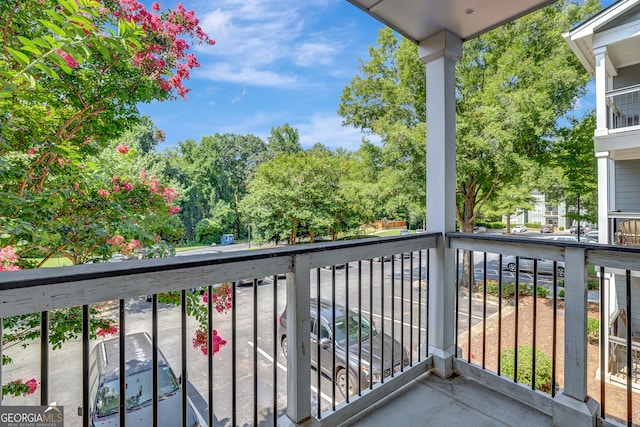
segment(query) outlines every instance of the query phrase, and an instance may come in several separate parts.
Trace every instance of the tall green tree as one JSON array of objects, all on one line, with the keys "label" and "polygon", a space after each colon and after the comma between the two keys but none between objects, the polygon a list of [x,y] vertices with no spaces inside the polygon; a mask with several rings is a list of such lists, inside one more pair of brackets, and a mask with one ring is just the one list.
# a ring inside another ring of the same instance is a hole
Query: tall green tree
[{"label": "tall green tree", "polygon": [[[257,167],[267,157],[267,145],[259,138],[252,135],[217,134],[203,137],[199,143],[192,140],[180,142],[178,148],[167,152],[163,155],[165,162],[164,173],[179,183],[179,187],[183,189],[180,216],[184,222],[188,240],[196,240],[196,228],[202,220],[219,216],[215,206],[228,206],[232,209],[233,215],[230,220],[220,225],[225,233],[234,232],[238,238],[246,234],[248,224],[240,211],[240,203],[247,191],[247,186],[254,174]],[[221,218],[228,218],[225,214]]]},{"label": "tall green tree", "polygon": [[279,156],[259,166],[256,175],[249,185],[249,192],[243,203],[244,209],[251,218],[253,229],[265,241],[277,241],[287,239],[295,245],[301,237],[308,237],[312,243],[319,236],[326,235],[336,238],[339,232],[354,230],[360,227],[366,219],[366,213],[360,201],[357,185],[354,185],[354,176],[349,173],[357,169],[356,160],[339,156],[327,151],[314,149],[309,151]]},{"label": "tall green tree", "polygon": [[303,151],[299,138],[299,131],[295,128],[291,127],[287,122],[283,125],[272,128],[270,134],[267,138],[268,144],[268,149],[270,158],[273,158],[281,154],[291,154]]},{"label": "tall green tree", "polygon": [[595,116],[593,112],[580,119],[574,118],[569,119],[569,126],[560,128],[554,149],[554,160],[552,164],[560,170],[563,178],[555,188],[556,197],[565,201],[570,210],[566,216],[578,222],[584,221],[592,223],[597,223],[597,162],[594,151],[593,136],[595,129]]},{"label": "tall green tree", "polygon": [[[520,156],[540,161],[548,160],[550,141],[558,119],[573,107],[577,97],[583,94],[589,77],[561,37],[562,32],[594,13],[600,6],[596,0],[580,3],[565,1],[554,4],[465,43],[462,57],[457,66],[457,218],[463,231],[470,231],[482,207],[500,188],[509,184],[519,172],[517,166]],[[424,121],[424,74],[424,67],[418,59],[416,46],[403,39],[399,42],[389,28],[379,32],[378,47],[370,49],[370,59],[360,64],[360,72],[344,90],[339,111],[345,123],[382,136],[382,145],[396,151],[398,129],[403,127],[412,130]],[[423,158],[409,158],[407,167],[424,168]]]}]

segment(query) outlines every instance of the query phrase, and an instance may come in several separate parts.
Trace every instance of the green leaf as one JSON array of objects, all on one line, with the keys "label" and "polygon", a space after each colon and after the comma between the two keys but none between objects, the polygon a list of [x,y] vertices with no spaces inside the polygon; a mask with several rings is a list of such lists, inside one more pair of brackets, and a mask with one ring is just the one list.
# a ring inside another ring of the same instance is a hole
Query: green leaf
[{"label": "green leaf", "polygon": [[76,13],[78,10],[78,5],[74,2],[76,1],[62,0],[58,0],[59,3],[66,9],[71,13]]},{"label": "green leaf", "polygon": [[67,22],[66,21],[59,13],[54,10],[50,9],[48,9],[44,11],[48,15],[53,19],[63,25],[66,25]]},{"label": "green leaf", "polygon": [[14,49],[10,47],[7,47],[7,50],[16,60],[24,65],[28,65],[31,61],[29,57],[27,55],[20,51]]},{"label": "green leaf", "polygon": [[68,34],[62,29],[53,23],[49,21],[42,19],[38,19],[38,20],[42,25],[61,37],[66,38],[68,38]]},{"label": "green leaf", "polygon": [[36,63],[35,67],[41,70],[50,77],[55,78],[59,78],[59,75],[52,69],[45,64],[41,62],[37,62],[39,63]]},{"label": "green leaf", "polygon": [[63,58],[58,54],[50,55],[50,59],[57,65],[61,68],[61,70],[67,74],[71,74],[72,73],[72,69],[68,66],[65,59]]},{"label": "green leaf", "polygon": [[74,14],[69,20],[77,24],[81,24],[85,25],[89,27],[93,27],[93,22],[85,17],[85,16],[78,14]]},{"label": "green leaf", "polygon": [[34,46],[23,46],[23,50],[25,50],[32,53],[37,56],[42,56],[42,52]]}]

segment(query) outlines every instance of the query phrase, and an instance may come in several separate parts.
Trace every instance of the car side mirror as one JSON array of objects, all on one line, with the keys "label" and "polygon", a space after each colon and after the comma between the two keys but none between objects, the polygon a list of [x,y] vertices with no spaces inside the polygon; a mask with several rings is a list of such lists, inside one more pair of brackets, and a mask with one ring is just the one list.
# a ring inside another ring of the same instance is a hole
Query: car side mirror
[{"label": "car side mirror", "polygon": [[322,338],[320,341],[321,344],[324,349],[327,349],[331,344],[331,339],[329,338]]}]

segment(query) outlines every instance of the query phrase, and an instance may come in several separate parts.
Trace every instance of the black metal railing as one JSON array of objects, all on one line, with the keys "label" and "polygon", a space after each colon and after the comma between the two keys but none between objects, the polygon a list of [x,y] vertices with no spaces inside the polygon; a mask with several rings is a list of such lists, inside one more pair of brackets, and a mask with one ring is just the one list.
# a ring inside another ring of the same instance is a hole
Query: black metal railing
[{"label": "black metal railing", "polygon": [[[574,395],[583,390],[600,403],[600,417],[631,425],[640,421],[640,407],[634,403],[640,391],[640,320],[636,302],[640,297],[640,248],[564,242],[541,241],[541,239],[449,234],[451,246],[456,249],[458,263],[456,308],[458,359],[473,368],[492,373],[534,390],[545,392],[553,399],[560,391],[573,390]],[[579,313],[585,323],[567,322]],[[586,353],[566,354],[576,348],[588,349]],[[581,367],[576,372],[571,364]],[[579,345],[584,337],[585,345]],[[546,379],[536,382],[537,377]]]},{"label": "black metal railing", "polygon": [[[362,399],[360,406],[368,406],[366,395],[385,383],[391,383],[403,372],[419,364],[426,371],[428,299],[428,253],[440,240],[437,235],[426,234],[231,253],[210,254],[24,271],[0,275],[0,312],[5,319],[39,310],[42,349],[32,365],[4,366],[0,375],[6,381],[40,366],[39,403],[65,402],[65,425],[88,425],[95,416],[99,387],[105,380],[96,369],[96,344],[108,341],[96,336],[90,313],[97,309],[117,327],[118,358],[108,361],[125,375],[113,392],[128,399],[118,399],[113,415],[115,423],[124,426],[129,417],[147,417],[156,425],[167,417],[162,408],[177,397],[177,424],[191,425],[198,420],[212,426],[228,421],[232,424],[277,425],[277,419],[285,413],[295,419],[296,410],[289,407],[298,403],[308,411],[316,404],[316,418],[339,419],[342,407]],[[288,359],[302,357],[294,346],[286,359],[281,350],[281,316],[287,307],[311,313],[310,297],[300,301],[290,297],[306,285],[310,296],[331,301],[333,338],[340,331],[336,308],[342,305],[356,313],[357,332],[345,328],[346,372],[356,372],[355,376],[345,375],[346,397],[338,395],[341,385],[336,368],[341,359],[336,346],[332,348],[333,367],[328,375],[321,367],[321,340],[317,340],[318,360],[313,373],[315,385]],[[150,402],[134,409],[130,399],[128,337],[133,333],[150,329]],[[76,306],[82,306],[81,339],[64,343],[61,350],[50,351],[51,314]],[[163,395],[160,377],[164,365],[181,381],[178,394]],[[373,347],[373,339],[363,340],[364,318],[379,326],[380,341],[392,350],[388,353]],[[83,369],[75,380],[57,378],[59,365],[66,363]],[[315,398],[302,402],[287,402],[303,386],[315,386]],[[214,296],[225,285],[229,304],[217,311]],[[228,341],[216,355],[213,351],[220,336]],[[29,397],[19,398],[9,404],[29,403]],[[10,355],[18,349],[0,349],[0,355]],[[327,406],[322,403],[330,389],[331,398]],[[368,365],[371,374],[367,379],[362,365]],[[371,368],[381,359],[380,373]],[[81,405],[78,418],[70,409]],[[204,327],[204,341],[195,334]],[[32,346],[21,351],[20,356],[31,352]],[[391,369],[385,369],[385,357]],[[399,347],[408,349],[398,354]]]}]

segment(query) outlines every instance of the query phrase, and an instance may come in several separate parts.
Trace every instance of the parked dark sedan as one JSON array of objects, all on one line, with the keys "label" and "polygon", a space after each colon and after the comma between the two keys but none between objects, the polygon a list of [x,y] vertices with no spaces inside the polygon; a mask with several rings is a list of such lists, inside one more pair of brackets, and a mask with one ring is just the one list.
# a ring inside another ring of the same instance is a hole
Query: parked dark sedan
[{"label": "parked dark sedan", "polygon": [[[409,353],[398,340],[394,340],[387,334],[380,333],[368,318],[352,310],[347,310],[342,306],[336,304],[335,313],[335,326],[331,301],[320,300],[320,316],[318,320],[318,307],[317,302],[314,298],[310,305],[311,323],[310,327],[311,335],[311,366],[316,370],[320,359],[321,373],[330,378],[335,378],[335,382],[344,397],[347,393],[347,364],[349,375],[349,396],[355,395],[358,391],[358,371],[362,371],[360,386],[360,390],[367,388],[369,384],[378,382],[384,377],[391,375],[391,370],[398,372],[402,366],[409,365]],[[287,358],[286,307],[280,318],[280,340],[283,353]],[[361,336],[361,361],[358,360],[358,342],[359,328]],[[346,353],[347,337],[346,331],[348,331],[349,356],[347,361]],[[335,351],[335,371],[333,371],[332,352]],[[320,339],[320,353],[318,353],[318,335]],[[385,360],[382,368],[382,359]]]},{"label": "parked dark sedan", "polygon": [[540,233],[553,233],[554,231],[554,226],[550,224],[542,224],[540,228]]}]

